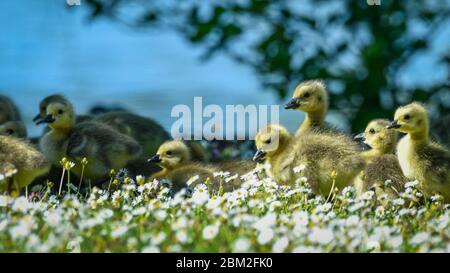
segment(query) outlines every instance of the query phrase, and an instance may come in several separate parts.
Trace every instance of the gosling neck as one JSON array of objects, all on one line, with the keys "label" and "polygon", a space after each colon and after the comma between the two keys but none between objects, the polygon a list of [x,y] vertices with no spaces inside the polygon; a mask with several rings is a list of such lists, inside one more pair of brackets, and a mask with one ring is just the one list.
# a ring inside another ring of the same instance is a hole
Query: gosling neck
[{"label": "gosling neck", "polygon": [[69,128],[52,128],[52,132],[57,135],[64,136],[65,136],[69,135],[72,129],[71,127]]},{"label": "gosling neck", "polygon": [[385,154],[382,150],[378,149],[370,149],[372,150],[365,151],[361,153],[361,155],[365,161],[369,161],[378,156]]},{"label": "gosling neck", "polygon": [[184,159],[178,162],[178,163],[174,165],[160,166],[161,167],[163,172],[166,173],[167,173],[184,165],[191,163],[191,160],[189,159]]},{"label": "gosling neck", "polygon": [[408,134],[412,142],[416,144],[417,145],[423,144],[427,144],[429,141],[429,139],[428,126],[421,130],[416,132],[412,132]]},{"label": "gosling neck", "polygon": [[159,177],[160,176],[164,176],[168,174],[166,173],[169,173],[171,169],[170,169],[163,167],[161,171],[158,172]]},{"label": "gosling neck", "polygon": [[161,169],[161,173],[164,173],[165,174],[170,172],[171,171],[175,169],[175,167],[166,166],[162,167],[161,165],[162,171]]},{"label": "gosling neck", "polygon": [[398,140],[396,140],[391,143],[387,144],[386,146],[381,149],[379,150],[381,150],[383,154],[395,154],[396,146],[396,141]]},{"label": "gosling neck", "polygon": [[327,108],[323,107],[317,110],[313,111],[311,111],[306,113],[306,116],[301,126],[300,125],[300,130],[303,130],[315,127],[322,125],[325,117],[326,109]]}]

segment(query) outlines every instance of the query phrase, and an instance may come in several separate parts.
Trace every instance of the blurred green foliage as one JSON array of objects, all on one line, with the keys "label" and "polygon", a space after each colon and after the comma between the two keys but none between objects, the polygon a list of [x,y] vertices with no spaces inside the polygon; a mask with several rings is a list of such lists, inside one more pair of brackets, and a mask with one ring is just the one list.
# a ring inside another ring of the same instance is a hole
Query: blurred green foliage
[{"label": "blurred green foliage", "polygon": [[[82,4],[90,9],[90,19],[105,17],[119,21],[135,29],[174,30],[190,42],[204,48],[203,58],[207,59],[217,53],[223,53],[253,68],[264,87],[277,92],[281,99],[286,100],[296,85],[303,80],[321,78],[327,81],[331,94],[330,107],[344,115],[350,120],[353,131],[362,130],[370,119],[383,117],[390,118],[395,107],[416,100],[429,103],[434,117],[447,113],[450,107],[448,78],[440,82],[435,82],[425,88],[399,84],[399,75],[407,63],[415,56],[429,53],[432,40],[439,29],[450,20],[450,3],[446,1],[429,1],[425,0],[407,1],[381,0],[381,5],[370,5],[364,0],[303,1],[233,0],[214,1],[176,0],[154,1],[148,0],[84,0]],[[440,58],[440,62],[449,72],[450,54],[448,49]]]}]

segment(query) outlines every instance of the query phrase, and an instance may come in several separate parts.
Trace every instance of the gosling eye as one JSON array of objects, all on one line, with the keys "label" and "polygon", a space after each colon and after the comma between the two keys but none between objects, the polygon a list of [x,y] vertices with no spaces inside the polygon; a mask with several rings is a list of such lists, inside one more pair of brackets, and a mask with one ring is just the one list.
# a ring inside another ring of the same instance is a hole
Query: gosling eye
[{"label": "gosling eye", "polygon": [[404,116],[404,120],[408,120],[412,117],[408,114],[407,114]]},{"label": "gosling eye", "polygon": [[46,111],[46,107],[44,106],[40,108],[42,112],[43,111]]},{"label": "gosling eye", "polygon": [[266,144],[270,144],[271,143],[271,139],[269,139],[263,142]]},{"label": "gosling eye", "polygon": [[58,114],[60,114],[60,115],[64,113],[64,111],[60,109],[59,111],[58,109]]},{"label": "gosling eye", "polygon": [[375,134],[375,129],[371,128],[369,131],[370,134]]},{"label": "gosling eye", "polygon": [[166,154],[167,155],[171,156],[173,153],[172,151],[167,151]]},{"label": "gosling eye", "polygon": [[305,98],[309,98],[310,97],[310,93],[308,92],[307,92],[302,96]]}]

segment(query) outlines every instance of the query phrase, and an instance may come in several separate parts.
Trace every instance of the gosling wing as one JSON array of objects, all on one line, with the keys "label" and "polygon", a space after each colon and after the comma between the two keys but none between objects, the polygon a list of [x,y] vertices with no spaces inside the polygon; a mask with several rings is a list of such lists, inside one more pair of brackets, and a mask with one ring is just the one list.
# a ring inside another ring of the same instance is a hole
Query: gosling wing
[{"label": "gosling wing", "polygon": [[397,158],[395,155],[389,154],[378,156],[372,160],[372,162],[367,165],[365,173],[367,185],[366,189],[368,189],[376,184],[379,185],[383,185],[386,180],[391,180],[394,188],[400,192],[404,190],[404,183],[408,181],[403,174]]},{"label": "gosling wing", "polygon": [[432,143],[421,149],[423,149],[419,154],[423,154],[423,161],[428,163],[426,167],[426,176],[432,176],[436,177],[440,181],[449,181],[450,173],[450,152],[440,145],[436,143]]},{"label": "gosling wing", "polygon": [[143,117],[127,112],[110,112],[99,116],[94,120],[106,124],[110,126],[121,133],[132,137],[142,145],[146,155],[150,155],[155,153],[162,142],[171,139],[169,135],[160,124],[151,119]]},{"label": "gosling wing", "polygon": [[118,132],[106,125],[96,122],[84,122],[75,126],[73,132],[70,137],[68,147],[68,155],[75,158],[80,159],[83,157],[96,157],[100,153],[110,155],[117,157],[124,154],[128,155],[132,154],[134,158],[140,156],[141,148],[138,143],[131,138]]}]

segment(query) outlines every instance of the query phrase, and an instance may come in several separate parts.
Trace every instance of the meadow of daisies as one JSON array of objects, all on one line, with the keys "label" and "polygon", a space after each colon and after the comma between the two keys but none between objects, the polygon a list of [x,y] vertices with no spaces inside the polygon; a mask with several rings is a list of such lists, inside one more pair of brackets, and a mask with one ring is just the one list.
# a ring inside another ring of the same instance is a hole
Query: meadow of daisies
[{"label": "meadow of daisies", "polygon": [[[450,204],[444,204],[440,196],[433,196],[423,201],[421,192],[417,190],[417,181],[407,183],[405,192],[399,194],[398,198],[391,200],[370,190],[357,198],[353,186],[331,193],[326,197],[317,197],[312,194],[305,177],[298,179],[293,186],[280,186],[265,175],[262,168],[257,168],[254,172],[243,176],[244,184],[232,192],[220,192],[210,195],[208,182],[197,184],[193,189],[172,193],[168,181],[148,181],[143,176],[115,178],[103,189],[92,187],[85,193],[78,192],[76,186],[71,185],[60,195],[51,193],[51,182],[46,186],[35,186],[21,197],[0,196],[0,252],[450,252]],[[229,173],[216,173],[224,184],[231,178]],[[294,170],[301,173],[304,166],[299,166]]]}]

